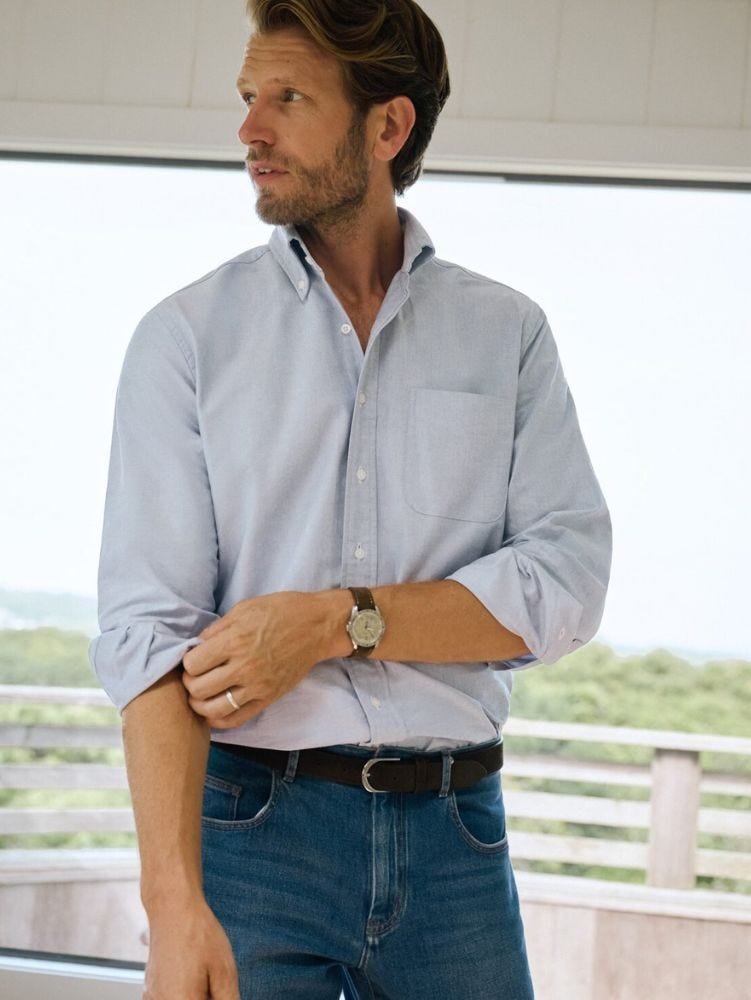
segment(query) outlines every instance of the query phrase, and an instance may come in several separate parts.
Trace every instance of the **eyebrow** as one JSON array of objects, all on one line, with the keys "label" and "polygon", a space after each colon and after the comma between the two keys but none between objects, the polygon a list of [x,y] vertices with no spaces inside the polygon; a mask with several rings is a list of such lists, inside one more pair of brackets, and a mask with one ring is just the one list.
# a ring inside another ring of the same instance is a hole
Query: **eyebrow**
[{"label": "eyebrow", "polygon": [[[268,82],[279,84],[285,86],[290,86],[294,85],[294,81],[292,79],[284,77],[275,77]],[[236,90],[241,91],[244,89],[249,89],[249,84],[241,77],[236,80]]]}]

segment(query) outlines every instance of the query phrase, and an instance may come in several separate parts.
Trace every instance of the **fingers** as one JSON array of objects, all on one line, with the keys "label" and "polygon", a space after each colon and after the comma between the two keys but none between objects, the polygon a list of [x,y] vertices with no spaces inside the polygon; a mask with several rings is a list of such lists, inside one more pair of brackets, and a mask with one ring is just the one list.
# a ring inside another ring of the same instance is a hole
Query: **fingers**
[{"label": "fingers", "polygon": [[[229,729],[239,726],[260,713],[270,702],[256,698],[252,698],[248,689],[239,684],[233,682],[234,671],[227,667],[215,669],[196,678],[183,673],[182,682],[188,693],[188,702],[192,710],[198,715],[206,718],[213,728]],[[226,691],[230,690],[240,709],[236,709],[227,696]]]},{"label": "fingers", "polygon": [[238,696],[239,685],[236,673],[228,664],[224,664],[197,676],[193,676],[186,672],[182,673],[182,682],[191,697],[198,701],[208,702],[222,695],[230,687],[239,703],[247,699]]},{"label": "fingers", "polygon": [[[222,721],[238,714],[238,710],[233,707],[226,695],[226,688],[220,694],[206,698],[190,696],[189,703],[193,711],[211,721]],[[244,704],[241,693],[241,688],[233,687],[232,692],[242,712]]]},{"label": "fingers", "polygon": [[226,662],[229,658],[231,651],[230,647],[231,633],[225,628],[220,631],[212,637],[193,647],[186,652],[182,660],[185,671],[192,676],[198,676]]},{"label": "fingers", "polygon": [[218,716],[207,715],[206,718],[212,728],[221,730],[225,730],[235,728],[241,725],[260,714],[267,707],[267,703],[256,700],[254,700],[243,705],[239,711],[233,711],[230,715]]},{"label": "fingers", "polygon": [[210,969],[208,1000],[240,1000],[239,984],[235,964],[231,966],[225,966],[218,970]]}]

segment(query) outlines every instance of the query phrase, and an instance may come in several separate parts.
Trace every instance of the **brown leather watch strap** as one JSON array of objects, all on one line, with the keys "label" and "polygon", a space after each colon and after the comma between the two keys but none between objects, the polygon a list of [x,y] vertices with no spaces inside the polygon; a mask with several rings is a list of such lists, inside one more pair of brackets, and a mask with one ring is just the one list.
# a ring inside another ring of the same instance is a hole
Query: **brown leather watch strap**
[{"label": "brown leather watch strap", "polygon": [[348,587],[352,594],[355,604],[358,610],[375,610],[376,605],[371,591],[367,588]]},{"label": "brown leather watch strap", "polygon": [[[372,593],[369,588],[353,587],[348,587],[353,597],[355,607],[357,611],[372,610],[376,610],[376,604]],[[373,647],[355,645],[352,651],[349,655],[350,658],[362,658],[367,659],[373,650]],[[356,641],[351,636],[353,643]]]}]

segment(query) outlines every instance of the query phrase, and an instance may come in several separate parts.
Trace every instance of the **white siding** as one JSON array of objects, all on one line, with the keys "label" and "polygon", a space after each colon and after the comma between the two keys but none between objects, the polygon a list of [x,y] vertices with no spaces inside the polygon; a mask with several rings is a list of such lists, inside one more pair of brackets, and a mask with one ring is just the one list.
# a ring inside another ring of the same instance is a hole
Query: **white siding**
[{"label": "white siding", "polygon": [[564,7],[559,50],[559,67],[555,90],[554,119],[561,122],[583,122],[607,124],[645,124],[647,115],[649,76],[656,0],[568,0]]},{"label": "white siding", "polygon": [[467,44],[467,28],[466,3],[453,0],[425,0],[421,6],[436,25],[441,33],[446,48],[451,82],[451,95],[443,113],[450,117],[461,113],[466,67],[464,56]]},{"label": "white siding", "polygon": [[117,105],[172,107],[188,107],[193,80],[198,0],[127,0],[127,3],[111,3],[106,53],[103,103]]},{"label": "white siding", "polygon": [[235,84],[243,59],[244,48],[247,40],[248,28],[243,5],[235,0],[202,0],[199,10],[196,37],[193,83],[190,99],[191,106],[210,109],[235,108],[240,116],[242,106],[236,93]]},{"label": "white siding", "polygon": [[0,51],[0,100],[9,100],[15,97],[18,68],[18,52],[22,30],[23,15],[22,0],[0,0]]},{"label": "white siding", "polygon": [[30,0],[24,6],[24,18],[18,53],[16,94],[19,101],[43,101],[58,104],[99,102],[105,66],[103,39],[106,32],[108,5],[94,0]]},{"label": "white siding", "polygon": [[[428,156],[428,166],[454,169],[751,181],[751,0],[424,0],[424,7],[442,30],[449,55],[453,91]],[[242,0],[0,0],[0,149],[240,160],[236,133],[243,114],[233,89],[248,32]]]},{"label": "white siding", "polygon": [[658,3],[655,30],[655,42],[649,114],[650,123],[658,125],[698,125],[736,128],[741,126],[744,84],[747,65],[749,4],[743,0],[662,0]]},{"label": "white siding", "polygon": [[546,121],[552,118],[561,8],[560,0],[472,0],[468,3],[469,25],[464,69],[466,85],[462,109],[463,117]]}]

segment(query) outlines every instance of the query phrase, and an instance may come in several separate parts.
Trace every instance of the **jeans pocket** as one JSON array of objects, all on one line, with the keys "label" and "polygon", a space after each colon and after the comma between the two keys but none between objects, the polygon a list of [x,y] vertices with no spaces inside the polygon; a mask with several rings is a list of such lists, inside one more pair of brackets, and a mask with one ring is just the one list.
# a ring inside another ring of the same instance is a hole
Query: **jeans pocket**
[{"label": "jeans pocket", "polygon": [[508,850],[505,816],[499,773],[494,773],[487,776],[469,788],[455,790],[448,797],[449,810],[453,821],[463,840],[476,851],[484,853],[499,853]]},{"label": "jeans pocket", "polygon": [[243,775],[230,781],[208,772],[205,779],[202,812],[202,823],[205,827],[221,830],[242,830],[258,827],[268,819],[278,798],[280,786],[279,776],[271,767],[252,761],[243,761]]}]

